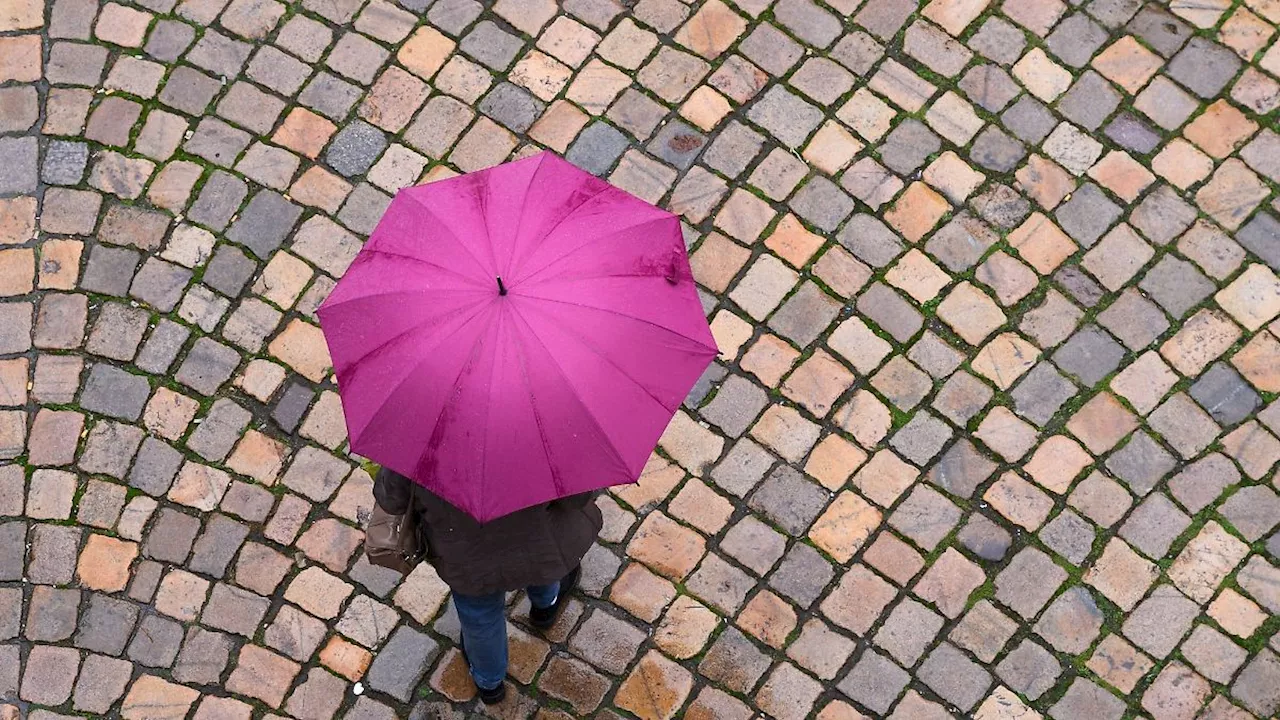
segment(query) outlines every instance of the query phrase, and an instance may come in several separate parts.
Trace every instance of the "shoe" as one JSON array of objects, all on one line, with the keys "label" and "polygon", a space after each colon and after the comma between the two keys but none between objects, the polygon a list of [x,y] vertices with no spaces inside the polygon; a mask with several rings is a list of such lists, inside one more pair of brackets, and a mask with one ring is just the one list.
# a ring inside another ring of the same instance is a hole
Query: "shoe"
[{"label": "shoe", "polygon": [[537,608],[531,606],[529,615],[530,623],[534,628],[544,631],[548,630],[554,626],[567,605],[570,595],[577,585],[580,574],[580,566],[577,566],[561,579],[555,604],[547,608]]},{"label": "shoe", "polygon": [[[496,687],[491,689],[486,689],[481,687],[477,684],[478,696],[485,705],[493,705],[500,704],[506,698],[506,685],[504,681]],[[465,645],[460,637],[458,647],[463,657],[465,663],[470,669],[470,662],[467,656]]]},{"label": "shoe", "polygon": [[506,684],[501,682],[497,687],[490,689],[478,688],[478,694],[482,702],[486,705],[496,705],[502,703],[506,696]]}]

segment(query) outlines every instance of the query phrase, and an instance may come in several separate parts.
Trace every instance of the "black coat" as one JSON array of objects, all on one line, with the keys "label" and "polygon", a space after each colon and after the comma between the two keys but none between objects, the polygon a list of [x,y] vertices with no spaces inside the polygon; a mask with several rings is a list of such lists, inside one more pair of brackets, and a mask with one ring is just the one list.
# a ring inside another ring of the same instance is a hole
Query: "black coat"
[{"label": "black coat", "polygon": [[594,501],[595,493],[585,493],[530,507],[483,524],[408,478],[384,468],[375,476],[374,493],[377,503],[388,513],[402,514],[412,507],[424,528],[429,549],[427,558],[444,582],[455,592],[467,595],[485,595],[499,591],[512,591],[559,580],[577,566],[594,541],[602,525],[602,515]]}]

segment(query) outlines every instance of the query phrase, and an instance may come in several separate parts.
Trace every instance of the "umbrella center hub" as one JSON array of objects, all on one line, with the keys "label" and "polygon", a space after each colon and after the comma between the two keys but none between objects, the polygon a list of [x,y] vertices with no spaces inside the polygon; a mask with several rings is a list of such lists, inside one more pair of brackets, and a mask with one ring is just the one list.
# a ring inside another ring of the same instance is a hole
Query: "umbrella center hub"
[{"label": "umbrella center hub", "polygon": [[506,296],[508,293],[506,286],[505,286],[501,277],[497,275],[496,280],[497,284],[500,297],[501,296]]}]

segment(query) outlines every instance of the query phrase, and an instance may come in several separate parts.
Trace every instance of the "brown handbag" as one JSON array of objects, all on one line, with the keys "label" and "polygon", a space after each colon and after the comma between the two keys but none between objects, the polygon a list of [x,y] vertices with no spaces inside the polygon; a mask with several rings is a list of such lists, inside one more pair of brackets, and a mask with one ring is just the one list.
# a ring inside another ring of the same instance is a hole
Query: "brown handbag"
[{"label": "brown handbag", "polygon": [[426,553],[426,542],[420,530],[416,516],[411,510],[402,515],[390,514],[375,503],[369,523],[366,529],[365,550],[371,564],[396,570],[405,575],[409,574],[423,558]]}]

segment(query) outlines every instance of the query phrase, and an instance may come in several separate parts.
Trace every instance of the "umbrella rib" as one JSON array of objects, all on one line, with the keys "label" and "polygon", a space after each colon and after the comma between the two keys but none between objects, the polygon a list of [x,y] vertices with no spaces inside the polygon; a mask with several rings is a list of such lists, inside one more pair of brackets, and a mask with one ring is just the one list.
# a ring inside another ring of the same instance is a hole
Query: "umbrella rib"
[{"label": "umbrella rib", "polygon": [[521,204],[515,227],[516,237],[512,239],[508,256],[502,266],[502,272],[510,276],[510,265],[514,260],[516,248],[516,241],[519,236],[519,229],[523,226],[523,222],[531,189],[534,185],[538,176],[545,164],[546,153],[538,155],[538,164],[530,178],[521,199]]},{"label": "umbrella rib", "polygon": [[436,268],[464,279],[480,288],[481,284],[476,279],[448,266],[418,257],[401,253],[397,253],[374,247],[370,247],[366,246],[363,251],[367,253],[379,255],[412,261],[432,267]]},{"label": "umbrella rib", "polygon": [[[427,442],[416,458],[414,463],[415,475],[427,453],[431,450],[432,442],[439,431],[447,411],[457,396],[457,393],[451,393],[441,405],[439,412],[433,422],[431,431],[427,436]],[[473,362],[479,349],[484,334],[480,333],[474,341],[467,358],[460,368],[458,373],[452,380],[450,386],[456,388],[459,381]],[[415,365],[414,370],[398,383],[393,390],[398,390],[405,380],[417,370],[426,359],[425,357]],[[382,407],[386,407],[385,403]]]},{"label": "umbrella rib", "polygon": [[531,335],[542,348],[569,390],[569,394],[589,419],[601,437],[603,443],[610,451],[611,457],[625,470],[629,471],[628,465],[611,441],[598,420],[585,404],[575,390],[559,360],[551,353],[545,342],[533,327],[513,305],[513,309],[528,329]]},{"label": "umbrella rib", "polygon": [[[562,217],[553,225],[537,237],[531,240],[532,247],[536,248],[539,244],[559,228],[562,224],[568,220],[582,208],[592,201],[598,196],[609,190],[612,186],[606,185],[596,192],[591,194]],[[521,265],[512,269],[511,277],[516,278],[520,277],[520,272],[523,268],[523,262]],[[528,262],[527,258],[524,262]]]},{"label": "umbrella rib", "polygon": [[526,275],[520,276],[518,282],[523,283],[529,282],[539,274],[544,272],[580,251],[597,243],[614,237],[628,231],[653,223],[672,220],[675,216],[667,215],[668,216],[648,219],[631,225],[615,229],[605,234],[589,240],[569,250]]},{"label": "umbrella rib", "polygon": [[637,387],[661,407],[673,411],[677,408],[669,408],[652,392],[605,355],[583,334],[574,327],[561,321],[553,315],[548,314],[548,318],[563,330],[574,337],[585,347]]},{"label": "umbrella rib", "polygon": [[543,287],[563,282],[572,282],[610,278],[647,278],[664,277],[664,275],[637,270],[633,271],[606,272],[597,274],[579,274],[575,275],[561,274],[554,278],[541,281],[538,285]]},{"label": "umbrella rib", "polygon": [[657,328],[682,339],[693,343],[707,350],[714,355],[719,353],[719,349],[707,346],[702,341],[683,334],[663,325],[619,311],[571,301],[530,295],[524,296],[544,302],[564,304],[580,307],[623,317]]},{"label": "umbrella rib", "polygon": [[[478,499],[476,504],[477,510],[483,513],[485,508],[485,497],[488,462],[488,442],[489,436],[488,429],[493,407],[494,377],[496,373],[498,356],[498,346],[500,342],[500,334],[501,326],[495,334],[494,347],[494,359],[490,369],[489,380],[487,384],[488,390],[485,397],[484,420],[482,426],[485,430],[481,444],[481,466]],[[504,313],[498,312],[497,317],[497,323],[504,323]],[[477,350],[480,345],[477,341]]]},{"label": "umbrella rib", "polygon": [[[387,406],[385,400],[399,390],[408,380],[429,358],[424,356],[415,363],[410,371],[403,376],[390,390],[379,404],[378,409],[365,425],[365,430],[374,423]],[[474,315],[467,319],[457,328],[446,337],[446,339],[455,335],[468,325],[476,317]],[[353,370],[356,364],[367,357],[372,353],[368,353],[352,363]],[[416,326],[396,336],[397,338],[415,330]],[[457,377],[453,380],[456,384]],[[458,374],[461,375],[461,369]]]},{"label": "umbrella rib", "polygon": [[[374,298],[380,298],[398,295],[419,295],[440,292],[447,292],[460,293],[465,291],[454,288],[421,288],[417,289],[394,290],[386,292],[372,293],[347,298],[339,300],[329,305],[325,306],[325,310],[331,310],[353,302]],[[477,286],[477,291],[481,290]]]},{"label": "umbrella rib", "polygon": [[[422,326],[431,322],[436,318],[427,318],[407,328],[355,358],[349,363],[352,367],[368,358],[388,345],[411,333],[418,331]],[[459,331],[473,320],[488,304],[480,306],[472,316],[464,320],[450,336]],[[461,308],[454,311],[453,314],[460,314],[465,311]]]},{"label": "umbrella rib", "polygon": [[472,251],[440,218],[428,205],[415,195],[410,194],[406,194],[407,197],[424,209],[426,213],[436,220],[444,231],[443,234],[446,235],[456,243],[473,260],[483,273],[488,275],[489,271],[485,268],[484,264]]},{"label": "umbrella rib", "polygon": [[492,274],[497,275],[498,271],[497,257],[492,237],[492,233],[489,226],[488,207],[490,191],[488,183],[479,183],[483,190],[478,193],[478,201],[480,208],[480,215],[485,235],[485,244],[488,248],[488,254],[491,261]]},{"label": "umbrella rib", "polygon": [[[514,343],[521,370],[521,374],[534,418],[541,445],[556,495],[561,497],[564,493],[564,487],[557,468],[552,460],[550,448],[542,417],[539,412],[532,382],[529,376],[527,359],[522,346],[518,343]],[[521,314],[520,319],[532,335],[532,329]]]}]

